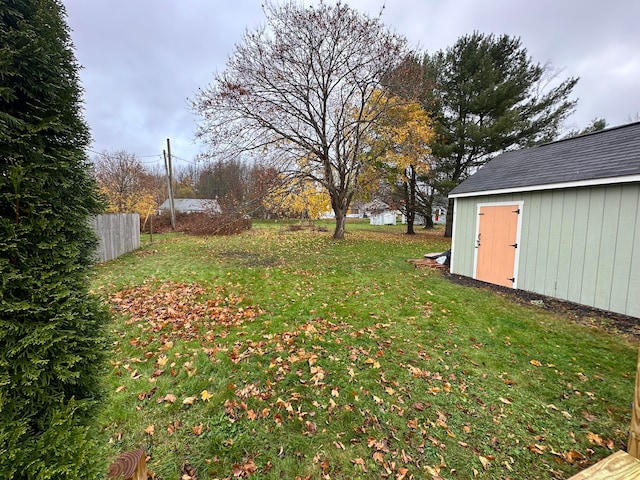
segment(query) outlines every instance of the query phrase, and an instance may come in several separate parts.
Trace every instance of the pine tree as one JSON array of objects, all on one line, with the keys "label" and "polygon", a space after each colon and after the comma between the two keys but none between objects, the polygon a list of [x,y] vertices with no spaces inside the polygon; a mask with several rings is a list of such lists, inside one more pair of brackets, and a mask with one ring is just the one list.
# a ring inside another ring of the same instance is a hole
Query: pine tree
[{"label": "pine tree", "polygon": [[[577,101],[568,99],[578,79],[574,78],[553,82],[554,73],[551,66],[534,63],[521,43],[520,39],[506,35],[495,36],[475,33],[461,37],[451,48],[424,57],[425,83],[431,87],[424,98],[425,106],[433,115],[436,135],[431,145],[437,165],[432,174],[439,177],[438,188],[442,195],[447,195],[455,186],[497,154],[505,150],[529,146],[556,138],[563,121],[573,112]],[[446,235],[451,236],[452,215],[447,215]],[[449,201],[449,212],[453,212],[453,202]]]},{"label": "pine tree", "polygon": [[63,6],[59,0],[0,0],[0,375],[0,478],[72,479],[104,477],[105,467],[95,453],[98,444],[93,437],[92,420],[101,395],[99,384],[106,347],[104,329],[108,316],[98,300],[88,293],[88,280],[97,239],[88,225],[88,219],[102,207],[84,151],[90,142],[89,130],[81,114],[81,88]]}]

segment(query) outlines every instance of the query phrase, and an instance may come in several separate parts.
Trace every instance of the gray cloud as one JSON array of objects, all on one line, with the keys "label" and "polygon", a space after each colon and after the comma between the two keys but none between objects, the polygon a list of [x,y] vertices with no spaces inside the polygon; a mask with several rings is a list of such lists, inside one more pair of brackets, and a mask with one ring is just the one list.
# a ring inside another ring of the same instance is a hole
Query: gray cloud
[{"label": "gray cloud", "polygon": [[[188,99],[213,79],[214,72],[223,70],[227,59],[247,28],[252,30],[265,19],[260,0],[237,0],[230,2],[203,0],[64,0],[78,60],[83,67],[81,78],[85,92],[85,113],[94,137],[93,151],[124,150],[141,156],[160,155],[167,139],[171,137],[173,154],[191,161],[201,148],[193,141],[197,118],[189,110]],[[625,123],[640,112],[640,31],[636,24],[640,14],[640,2],[633,0],[566,0],[527,2],[516,0],[350,0],[351,7],[376,16],[384,4],[382,20],[395,31],[406,36],[412,45],[421,51],[432,52],[449,47],[462,35],[476,31],[519,36],[535,62],[550,63],[562,71],[561,77],[581,77],[574,93],[579,99],[578,108],[568,123],[570,128],[583,127],[596,117],[603,117],[612,125]]]}]

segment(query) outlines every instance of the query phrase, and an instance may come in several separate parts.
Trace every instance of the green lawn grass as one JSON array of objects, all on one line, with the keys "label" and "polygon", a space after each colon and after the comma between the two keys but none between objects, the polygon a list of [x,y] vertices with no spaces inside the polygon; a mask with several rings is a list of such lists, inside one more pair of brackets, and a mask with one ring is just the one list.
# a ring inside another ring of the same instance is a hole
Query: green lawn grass
[{"label": "green lawn grass", "polygon": [[402,226],[373,227],[361,222],[349,222],[345,241],[333,241],[330,221],[295,231],[293,222],[257,222],[252,230],[239,236],[205,238],[158,234],[138,251],[98,268],[92,287],[114,308],[112,365],[106,381],[109,397],[101,419],[113,455],[143,446],[150,458],[149,467],[157,479],[191,478],[342,479],[566,478],[626,445],[638,345],[624,337],[578,325],[533,305],[524,307],[489,289],[457,286],[436,270],[415,267],[407,261],[449,247],[440,230],[407,237]]}]

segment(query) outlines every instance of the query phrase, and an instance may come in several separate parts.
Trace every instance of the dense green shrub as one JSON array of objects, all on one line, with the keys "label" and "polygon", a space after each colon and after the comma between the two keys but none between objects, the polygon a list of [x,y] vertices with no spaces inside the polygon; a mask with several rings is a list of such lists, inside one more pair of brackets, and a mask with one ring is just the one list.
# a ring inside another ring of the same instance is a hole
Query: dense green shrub
[{"label": "dense green shrub", "polygon": [[104,326],[108,317],[103,307],[88,291],[88,276],[93,263],[96,239],[88,224],[89,217],[102,208],[85,154],[91,136],[81,113],[81,90],[78,78],[78,69],[64,16],[64,9],[59,0],[0,0],[0,437],[0,478],[76,479],[102,477],[105,471],[96,450],[92,420],[101,396],[100,379],[105,351]]}]

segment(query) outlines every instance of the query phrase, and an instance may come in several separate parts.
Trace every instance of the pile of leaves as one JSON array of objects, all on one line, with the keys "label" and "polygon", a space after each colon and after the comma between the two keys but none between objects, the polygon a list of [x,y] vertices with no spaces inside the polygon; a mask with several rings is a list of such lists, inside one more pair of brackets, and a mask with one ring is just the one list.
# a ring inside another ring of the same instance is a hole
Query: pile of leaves
[{"label": "pile of leaves", "polygon": [[247,321],[252,321],[263,312],[258,308],[238,306],[244,299],[233,294],[222,296],[222,288],[217,288],[215,297],[207,297],[211,293],[198,283],[176,282],[168,281],[160,283],[151,279],[142,285],[119,291],[110,298],[111,309],[116,313],[128,316],[127,324],[142,323],[142,334],[162,333],[164,342],[177,339],[188,340],[200,338],[200,335],[211,340],[213,331],[220,330],[218,336],[225,336],[230,327],[236,327]]},{"label": "pile of leaves", "polygon": [[[251,219],[246,217],[234,214],[189,213],[176,213],[176,227],[175,231],[192,235],[200,236],[219,235],[234,235],[251,229]],[[153,223],[153,233],[167,233],[172,232],[170,215],[167,212],[147,220],[142,226],[141,231],[149,234]]]}]

